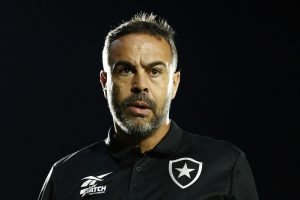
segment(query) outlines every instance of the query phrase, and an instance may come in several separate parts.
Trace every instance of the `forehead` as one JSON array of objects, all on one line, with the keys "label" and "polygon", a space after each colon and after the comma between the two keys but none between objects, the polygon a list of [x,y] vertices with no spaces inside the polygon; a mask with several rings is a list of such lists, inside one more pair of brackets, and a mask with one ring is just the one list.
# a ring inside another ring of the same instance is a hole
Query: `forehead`
[{"label": "forehead", "polygon": [[171,64],[172,55],[170,46],[167,41],[163,38],[158,36],[154,36],[147,34],[137,33],[139,34],[129,34],[121,37],[115,40],[110,44],[109,53],[109,57],[110,63],[116,60],[125,60],[134,62],[138,59],[143,62],[150,62],[154,60],[156,61],[160,60],[166,62],[166,64]]}]

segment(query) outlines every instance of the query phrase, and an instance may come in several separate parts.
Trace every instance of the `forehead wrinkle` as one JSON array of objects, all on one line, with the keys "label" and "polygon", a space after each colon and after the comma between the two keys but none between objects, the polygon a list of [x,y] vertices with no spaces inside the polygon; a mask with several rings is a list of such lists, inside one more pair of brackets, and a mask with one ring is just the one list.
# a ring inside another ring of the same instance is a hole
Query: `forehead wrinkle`
[{"label": "forehead wrinkle", "polygon": [[[137,64],[136,61],[138,56],[139,58],[141,53],[136,49],[135,45],[131,44],[134,43],[131,41],[127,43],[119,39],[117,39],[111,43],[109,50],[109,56],[110,64],[112,65],[119,61],[123,61],[128,62],[135,66]],[[115,63],[112,63],[112,57],[114,57],[115,61]],[[130,55],[135,55],[133,56],[128,56]]]},{"label": "forehead wrinkle", "polygon": [[112,58],[118,60],[125,60],[131,63],[135,66],[139,64],[142,66],[146,66],[153,62],[159,61],[163,62],[169,69],[169,66],[172,61],[172,55],[171,48],[167,41],[162,38],[157,38],[153,36],[149,36],[143,37],[146,35],[140,34],[128,34],[130,35],[123,36],[117,39],[112,42],[109,48],[109,63],[112,67]]}]

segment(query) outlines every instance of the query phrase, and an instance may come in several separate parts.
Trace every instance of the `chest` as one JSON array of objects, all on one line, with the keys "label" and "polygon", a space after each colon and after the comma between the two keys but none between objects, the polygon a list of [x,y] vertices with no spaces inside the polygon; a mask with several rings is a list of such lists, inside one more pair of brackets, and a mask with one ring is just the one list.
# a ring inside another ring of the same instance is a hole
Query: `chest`
[{"label": "chest", "polygon": [[[221,199],[229,193],[231,178],[231,169],[214,160],[204,159],[195,155],[180,155],[182,156],[164,157],[157,157],[145,156],[135,160],[129,164],[121,164],[112,159],[108,165],[98,165],[97,169],[90,173],[86,172],[82,173],[82,177],[78,176],[69,184],[62,183],[62,185],[68,185],[67,189],[56,188],[62,199],[83,200],[81,199],[92,200],[100,200],[104,199],[117,200],[128,200],[147,199],[154,200],[169,199],[176,200],[191,199],[200,200]],[[60,180],[63,182],[68,180]],[[72,176],[70,173],[68,176]]]}]

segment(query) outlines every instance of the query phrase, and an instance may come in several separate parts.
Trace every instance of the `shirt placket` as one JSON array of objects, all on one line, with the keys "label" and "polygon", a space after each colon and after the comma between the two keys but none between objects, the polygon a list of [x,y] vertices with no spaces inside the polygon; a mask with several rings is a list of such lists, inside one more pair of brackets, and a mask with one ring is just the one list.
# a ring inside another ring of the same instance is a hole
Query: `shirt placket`
[{"label": "shirt placket", "polygon": [[132,171],[131,175],[129,193],[129,199],[132,200],[137,200],[142,198],[143,190],[145,188],[144,185],[144,176],[145,176],[144,172],[145,172],[144,164],[147,158],[146,155],[142,155],[142,157],[136,161],[132,167]]}]

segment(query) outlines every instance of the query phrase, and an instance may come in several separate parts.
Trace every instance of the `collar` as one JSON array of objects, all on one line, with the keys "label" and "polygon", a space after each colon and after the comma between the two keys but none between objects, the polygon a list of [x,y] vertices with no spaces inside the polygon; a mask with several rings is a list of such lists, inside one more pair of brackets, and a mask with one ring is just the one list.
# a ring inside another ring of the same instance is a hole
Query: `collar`
[{"label": "collar", "polygon": [[171,121],[171,124],[169,129],[166,135],[165,136],[153,149],[142,154],[139,147],[137,146],[127,146],[123,147],[117,143],[113,136],[114,132],[113,128],[110,128],[108,132],[108,136],[105,140],[105,144],[106,143],[108,147],[108,151],[113,158],[120,162],[132,163],[133,162],[140,157],[144,156],[145,155],[153,155],[166,156],[175,153],[177,150],[179,148],[183,133],[182,129],[173,121]]}]

